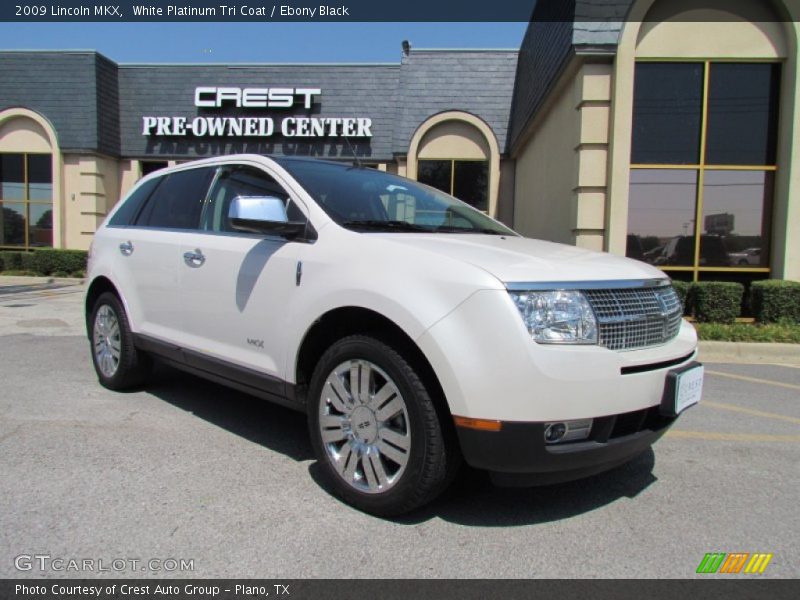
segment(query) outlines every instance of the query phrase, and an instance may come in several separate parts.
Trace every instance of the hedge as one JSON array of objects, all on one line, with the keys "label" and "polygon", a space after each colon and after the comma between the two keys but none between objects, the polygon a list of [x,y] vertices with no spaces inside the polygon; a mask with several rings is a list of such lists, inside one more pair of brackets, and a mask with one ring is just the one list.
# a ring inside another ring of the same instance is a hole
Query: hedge
[{"label": "hedge", "polygon": [[22,270],[22,252],[16,251],[0,251],[0,260],[3,264],[3,270]]},{"label": "hedge", "polygon": [[87,260],[87,252],[79,250],[43,249],[39,249],[28,252],[24,251],[0,251],[0,270],[7,271],[29,271],[44,275],[50,275],[56,272],[65,273],[75,273],[85,271]]},{"label": "hedge", "polygon": [[733,323],[740,313],[744,289],[742,284],[734,282],[726,282],[711,281],[707,282],[697,282],[692,285],[691,298],[696,320],[700,322]]},{"label": "hedge", "polygon": [[757,321],[764,323],[773,323],[782,321],[800,323],[800,282],[784,280],[765,280],[752,282],[750,298],[753,314]]}]

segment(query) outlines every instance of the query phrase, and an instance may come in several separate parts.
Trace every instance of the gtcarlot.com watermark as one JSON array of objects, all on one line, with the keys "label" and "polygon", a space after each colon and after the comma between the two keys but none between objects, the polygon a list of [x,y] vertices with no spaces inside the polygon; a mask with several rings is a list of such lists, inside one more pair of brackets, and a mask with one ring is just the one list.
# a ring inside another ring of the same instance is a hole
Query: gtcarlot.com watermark
[{"label": "gtcarlot.com watermark", "polygon": [[194,559],[176,558],[151,558],[147,559],[123,557],[111,558],[83,558],[54,556],[50,554],[20,554],[14,558],[14,567],[19,571],[28,572],[32,571],[41,572],[72,573],[106,573],[139,572],[151,573],[194,572]]}]

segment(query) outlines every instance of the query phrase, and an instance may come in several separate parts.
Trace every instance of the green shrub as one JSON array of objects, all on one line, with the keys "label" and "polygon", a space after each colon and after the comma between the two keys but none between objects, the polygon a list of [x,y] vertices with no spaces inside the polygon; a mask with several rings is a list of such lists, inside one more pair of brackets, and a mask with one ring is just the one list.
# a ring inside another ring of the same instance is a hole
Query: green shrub
[{"label": "green shrub", "polygon": [[700,322],[733,323],[740,313],[744,288],[742,284],[734,282],[695,282],[691,288],[691,297],[696,319]]},{"label": "green shrub", "polygon": [[26,271],[34,272],[38,274],[38,270],[36,265],[35,265],[33,253],[27,252],[20,252],[20,266],[21,270]]},{"label": "green shrub", "polygon": [[783,321],[800,323],[800,282],[784,280],[765,280],[752,282],[750,298],[753,314],[757,321],[764,323],[771,323]]},{"label": "green shrub", "polygon": [[691,283],[678,280],[673,280],[672,283],[679,297],[684,308],[684,314],[690,314],[691,311],[690,298]]},{"label": "green shrub", "polygon": [[45,275],[49,275],[57,271],[69,273],[86,269],[87,252],[79,250],[40,249],[31,253],[32,259],[31,269]]},{"label": "green shrub", "polygon": [[18,251],[0,251],[0,261],[2,261],[2,270],[20,270],[22,267],[22,257],[21,259],[22,252]]}]

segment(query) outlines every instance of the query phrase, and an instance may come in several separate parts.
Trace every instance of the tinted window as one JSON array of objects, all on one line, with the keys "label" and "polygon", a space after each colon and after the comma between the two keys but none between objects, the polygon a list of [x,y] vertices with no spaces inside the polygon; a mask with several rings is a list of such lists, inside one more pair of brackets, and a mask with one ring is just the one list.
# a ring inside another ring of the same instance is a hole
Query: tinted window
[{"label": "tinted window", "polygon": [[163,178],[156,178],[145,182],[141,185],[129,196],[124,200],[122,205],[117,211],[109,222],[109,226],[124,226],[131,225],[134,221],[140,209]]},{"label": "tinted window", "polygon": [[[703,231],[706,235],[701,238],[701,266],[759,267],[768,265],[768,247],[773,177],[774,173],[766,171],[707,170],[705,175],[702,219]],[[714,235],[723,241],[727,254],[714,251]]]},{"label": "tinted window", "polygon": [[635,72],[633,134],[631,162],[635,164],[698,164],[699,156],[702,104],[703,63],[638,63]]},{"label": "tinted window", "polygon": [[488,204],[488,161],[455,161],[454,166],[453,188],[452,195],[480,210],[487,210]]},{"label": "tinted window", "polygon": [[200,168],[182,171],[168,175],[153,193],[145,208],[137,220],[137,224],[150,227],[177,229],[195,229],[199,227],[200,217],[208,188],[211,179],[217,168]]},{"label": "tinted window", "polygon": [[419,160],[418,167],[417,180],[425,184],[440,190],[446,193],[451,193],[452,175],[452,160]]},{"label": "tinted window", "polygon": [[290,221],[302,222],[306,220],[303,214],[289,198],[283,187],[268,174],[258,168],[247,166],[225,167],[216,181],[209,196],[209,208],[205,214],[202,229],[210,231],[219,231],[232,232],[236,230],[230,225],[228,217],[229,208],[233,199],[238,196],[271,196],[280,198],[286,202],[287,216]]},{"label": "tinted window", "polygon": [[775,161],[780,65],[776,64],[759,64],[713,63],[710,68],[708,111],[707,154],[706,164],[718,165],[774,165]]},{"label": "tinted window", "polygon": [[142,177],[152,173],[158,170],[163,169],[168,167],[168,161],[142,161],[140,164]]},{"label": "tinted window", "polygon": [[696,170],[670,169],[636,169],[631,171],[630,180],[628,222],[628,256],[642,260],[658,266],[693,266],[694,237],[698,175]]},{"label": "tinted window", "polygon": [[25,199],[25,194],[24,155],[20,154],[0,154],[0,199],[7,200],[21,200]]}]

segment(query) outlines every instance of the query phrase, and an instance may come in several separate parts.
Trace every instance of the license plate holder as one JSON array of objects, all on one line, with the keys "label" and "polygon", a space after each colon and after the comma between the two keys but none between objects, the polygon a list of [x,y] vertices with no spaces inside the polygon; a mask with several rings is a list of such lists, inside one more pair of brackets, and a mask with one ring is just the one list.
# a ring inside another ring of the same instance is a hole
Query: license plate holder
[{"label": "license plate holder", "polygon": [[701,399],[704,374],[704,366],[696,361],[679,368],[671,370],[667,373],[661,407],[661,412],[664,416],[676,417],[690,407],[698,403]]}]

